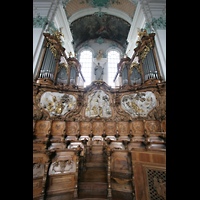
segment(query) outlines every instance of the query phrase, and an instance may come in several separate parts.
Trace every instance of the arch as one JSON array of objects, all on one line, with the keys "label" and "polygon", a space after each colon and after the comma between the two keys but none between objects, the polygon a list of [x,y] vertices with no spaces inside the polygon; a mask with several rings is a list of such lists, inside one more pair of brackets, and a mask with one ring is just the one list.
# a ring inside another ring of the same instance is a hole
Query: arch
[{"label": "arch", "polygon": [[[129,23],[130,25],[132,21],[132,18],[126,13],[118,9],[109,7],[109,9],[107,8],[103,8],[102,7],[101,12],[106,12],[107,14],[115,16],[123,19]],[[94,14],[94,13],[99,11],[99,9],[97,8],[92,8],[94,9],[88,8],[84,9],[82,9],[76,12],[70,16],[68,20],[70,24],[74,21],[78,19],[87,15],[91,15]]]}]

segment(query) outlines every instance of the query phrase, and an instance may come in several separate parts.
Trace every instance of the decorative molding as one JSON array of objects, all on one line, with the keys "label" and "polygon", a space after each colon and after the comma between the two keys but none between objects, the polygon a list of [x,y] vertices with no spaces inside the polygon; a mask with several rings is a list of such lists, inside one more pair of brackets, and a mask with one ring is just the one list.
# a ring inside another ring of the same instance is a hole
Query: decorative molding
[{"label": "decorative molding", "polygon": [[104,40],[100,35],[99,39],[98,37],[97,40],[94,42],[100,44],[104,43],[105,39]]},{"label": "decorative molding", "polygon": [[[109,9],[107,8],[102,8],[101,10],[102,12],[106,12],[109,15],[111,15],[121,18],[131,24],[132,20],[132,18],[126,13],[118,9],[117,9],[110,7]],[[70,24],[74,21],[78,19],[87,15],[92,15],[95,13],[93,12],[98,12],[98,8],[85,8],[87,9],[83,9],[76,12],[71,15],[68,19],[68,20]]]},{"label": "decorative molding", "polygon": [[45,26],[48,22],[48,20],[46,16],[45,17],[41,17],[39,12],[37,15],[37,17],[33,17],[33,28],[44,28]]},{"label": "decorative molding", "polygon": [[154,16],[151,23],[153,27],[155,30],[160,29],[166,29],[166,19],[163,19],[163,17],[161,15],[157,20]]},{"label": "decorative molding", "polygon": [[151,23],[145,23],[145,27],[144,28],[147,32],[149,34],[154,32],[158,29],[166,29],[166,19],[163,19],[163,18],[162,14],[160,17],[156,19],[157,18],[153,17]]}]

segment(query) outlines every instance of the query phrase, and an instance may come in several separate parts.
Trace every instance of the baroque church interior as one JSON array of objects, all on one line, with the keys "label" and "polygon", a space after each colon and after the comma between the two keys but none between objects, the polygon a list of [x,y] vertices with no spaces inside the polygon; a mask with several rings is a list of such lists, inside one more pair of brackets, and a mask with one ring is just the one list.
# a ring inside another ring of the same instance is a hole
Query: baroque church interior
[{"label": "baroque church interior", "polygon": [[33,199],[62,200],[80,199],[85,200],[91,199],[136,200],[166,200],[166,194],[166,0],[33,0]]}]

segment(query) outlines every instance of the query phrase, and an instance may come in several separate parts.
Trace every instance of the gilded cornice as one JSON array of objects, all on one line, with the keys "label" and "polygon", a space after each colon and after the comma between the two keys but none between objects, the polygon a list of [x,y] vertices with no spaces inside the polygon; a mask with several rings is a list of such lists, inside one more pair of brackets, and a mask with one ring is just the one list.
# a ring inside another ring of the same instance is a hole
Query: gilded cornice
[{"label": "gilded cornice", "polygon": [[46,46],[49,47],[50,47],[50,49],[52,52],[55,58],[55,59],[59,59],[59,56],[62,54],[60,53],[65,51],[65,49],[60,42],[59,39],[54,36],[53,36],[49,33],[43,33],[44,37],[45,35],[46,42]]},{"label": "gilded cornice", "polygon": [[67,61],[70,66],[73,65],[74,69],[75,67],[76,73],[80,73],[79,72],[81,68],[81,66],[79,62],[76,58],[72,57],[74,58],[69,57],[67,60]]}]

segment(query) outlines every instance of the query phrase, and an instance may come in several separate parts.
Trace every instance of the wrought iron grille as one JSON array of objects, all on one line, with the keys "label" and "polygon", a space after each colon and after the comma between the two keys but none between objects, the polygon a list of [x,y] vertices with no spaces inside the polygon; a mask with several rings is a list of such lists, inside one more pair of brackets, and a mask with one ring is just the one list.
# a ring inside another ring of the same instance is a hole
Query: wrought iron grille
[{"label": "wrought iron grille", "polygon": [[150,200],[166,200],[166,171],[151,169],[145,167],[146,175],[147,178],[148,194]]}]

